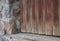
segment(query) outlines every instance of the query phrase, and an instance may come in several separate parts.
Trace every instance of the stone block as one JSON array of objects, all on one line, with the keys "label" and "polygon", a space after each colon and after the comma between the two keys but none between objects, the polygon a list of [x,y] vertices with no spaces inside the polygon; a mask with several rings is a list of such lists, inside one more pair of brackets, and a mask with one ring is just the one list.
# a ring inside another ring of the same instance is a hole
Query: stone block
[{"label": "stone block", "polygon": [[11,18],[11,19],[8,20],[8,22],[4,22],[4,28],[6,32],[6,34],[13,34],[17,33],[17,30],[15,20]]},{"label": "stone block", "polygon": [[0,21],[2,18],[2,13],[0,11]]},{"label": "stone block", "polygon": [[9,3],[12,3],[16,0],[9,0]]},{"label": "stone block", "polygon": [[4,33],[4,25],[3,21],[0,21],[0,35],[4,35],[5,31]]},{"label": "stone block", "polygon": [[20,8],[15,8],[12,10],[13,16],[18,17],[20,13]]}]

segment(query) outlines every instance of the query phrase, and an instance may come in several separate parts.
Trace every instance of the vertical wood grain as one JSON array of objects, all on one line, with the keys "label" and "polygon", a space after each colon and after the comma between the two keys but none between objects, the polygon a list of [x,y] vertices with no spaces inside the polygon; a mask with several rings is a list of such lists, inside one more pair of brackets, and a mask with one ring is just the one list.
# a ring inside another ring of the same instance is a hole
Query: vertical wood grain
[{"label": "vertical wood grain", "polygon": [[24,14],[25,18],[24,16],[25,28],[25,32],[27,32],[27,17],[26,19],[27,15],[27,0],[23,0],[25,1],[24,6],[25,10],[23,11],[25,11]]},{"label": "vertical wood grain", "polygon": [[30,33],[32,33],[32,0],[28,0],[28,4],[29,8],[28,6],[29,10],[28,9],[30,17],[29,20],[29,28],[28,28]]},{"label": "vertical wood grain", "polygon": [[59,1],[57,0],[21,0],[20,3],[20,8],[21,10],[20,15],[21,29],[22,32],[35,33],[40,34],[53,35],[59,36],[60,34],[60,0]]},{"label": "vertical wood grain", "polygon": [[43,28],[42,32],[44,33],[41,34],[45,34],[45,8],[46,10],[45,5],[45,0],[43,0],[43,5],[42,3],[43,7],[43,27],[41,28]]},{"label": "vertical wood grain", "polygon": [[59,21],[59,26],[57,30],[57,36],[60,36],[60,0],[58,0],[58,9]]},{"label": "vertical wood grain", "polygon": [[46,9],[45,20],[45,26],[46,30],[45,31],[47,35],[52,35],[53,33],[53,29],[52,31],[53,25],[53,19],[52,21],[53,16],[51,12],[53,12],[50,10],[52,10],[51,6],[51,2],[53,1],[50,0],[46,0]]},{"label": "vertical wood grain", "polygon": [[54,17],[53,15],[54,19],[53,20],[54,24],[53,31],[53,35],[57,35],[58,29],[59,25],[58,27],[59,22],[59,18],[58,9],[58,0],[53,0],[53,9]]},{"label": "vertical wood grain", "polygon": [[38,0],[38,7],[35,8],[38,8],[36,12],[38,12],[35,14],[38,14],[37,18],[37,22],[38,32],[40,34],[44,33],[42,32],[43,28],[43,11],[42,7],[43,9],[42,5],[43,6],[42,2],[44,1],[42,0]]},{"label": "vertical wood grain", "polygon": [[32,23],[31,21],[32,25],[31,23],[32,27],[32,33],[36,33],[36,21],[35,10],[35,2],[37,1],[33,0],[32,1]]},{"label": "vertical wood grain", "polygon": [[27,32],[31,32],[31,20],[30,16],[31,18],[30,12],[31,4],[30,0],[27,0],[27,18],[26,16],[27,20],[27,25],[26,26]]},{"label": "vertical wood grain", "polygon": [[26,12],[27,14],[26,9],[26,0],[22,0],[23,9],[22,13],[23,11],[23,21],[22,26],[24,27],[21,28],[23,32],[26,32]]},{"label": "vertical wood grain", "polygon": [[22,0],[20,0],[20,21],[21,25],[20,23],[21,29],[22,32],[24,30],[23,25],[23,5]]},{"label": "vertical wood grain", "polygon": [[35,29],[35,33],[39,33],[38,21],[38,20],[39,15],[38,17],[39,12],[38,8],[39,10],[38,5],[38,0],[35,0],[35,27],[36,25]]}]

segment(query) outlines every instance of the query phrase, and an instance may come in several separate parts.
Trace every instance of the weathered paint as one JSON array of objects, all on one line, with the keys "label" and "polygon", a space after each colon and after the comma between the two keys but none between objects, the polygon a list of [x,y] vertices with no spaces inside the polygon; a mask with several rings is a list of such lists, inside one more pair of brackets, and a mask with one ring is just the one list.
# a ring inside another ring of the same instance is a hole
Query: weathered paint
[{"label": "weathered paint", "polygon": [[[58,32],[60,32],[60,30],[57,29],[60,28],[59,25],[60,20],[59,22],[59,16],[60,14],[58,14],[58,9],[59,3],[58,5],[58,0],[44,0],[46,1],[42,0],[21,0],[20,3],[21,7],[21,11],[20,15],[21,19],[21,30],[22,32],[35,33],[40,34],[53,35],[60,35]],[[60,10],[60,9],[59,8],[59,10]]]}]

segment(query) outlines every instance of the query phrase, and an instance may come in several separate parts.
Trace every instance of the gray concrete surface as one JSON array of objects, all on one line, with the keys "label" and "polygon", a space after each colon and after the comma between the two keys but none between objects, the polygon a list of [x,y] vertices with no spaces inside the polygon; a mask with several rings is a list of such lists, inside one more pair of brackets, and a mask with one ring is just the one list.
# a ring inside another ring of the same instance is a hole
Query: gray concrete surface
[{"label": "gray concrete surface", "polygon": [[50,36],[38,35],[32,34],[20,33],[21,34],[9,35],[0,36],[0,41],[60,41],[60,37],[54,37]]}]

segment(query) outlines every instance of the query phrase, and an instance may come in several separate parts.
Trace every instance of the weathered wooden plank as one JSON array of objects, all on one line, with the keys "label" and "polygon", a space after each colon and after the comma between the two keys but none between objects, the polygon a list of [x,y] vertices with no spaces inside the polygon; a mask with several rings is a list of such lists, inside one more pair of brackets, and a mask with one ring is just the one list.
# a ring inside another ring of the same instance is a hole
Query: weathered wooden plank
[{"label": "weathered wooden plank", "polygon": [[36,30],[36,20],[35,9],[35,0],[32,0],[32,18],[31,16],[32,20],[31,23],[32,29],[32,33],[37,33]]},{"label": "weathered wooden plank", "polygon": [[30,21],[30,11],[29,4],[29,0],[27,0],[27,18],[26,16],[27,20],[27,25],[26,26],[27,32],[30,32],[30,26],[31,28]]},{"label": "weathered wooden plank", "polygon": [[59,23],[59,19],[58,8],[58,0],[53,0],[53,9],[54,17],[53,15],[54,19],[53,20],[54,24],[53,31],[53,35],[57,35],[58,29],[59,25],[58,27]]},{"label": "weathered wooden plank", "polygon": [[43,1],[42,0],[38,0],[38,4],[34,4],[37,6],[35,6],[36,8],[35,7],[36,11],[35,12],[37,16],[36,19],[37,17],[37,23],[38,33],[40,34],[44,33],[42,31],[43,27],[42,29],[43,25],[43,13],[42,9],[43,11],[42,7],[43,9],[42,4]]},{"label": "weathered wooden plank", "polygon": [[52,10],[51,6],[51,2],[53,1],[49,0],[46,0],[46,9],[45,20],[45,29],[46,27],[45,31],[47,35],[52,35],[53,33],[53,29],[52,31],[53,25],[53,20],[52,17],[53,19],[53,14],[51,13],[52,11],[50,10]]},{"label": "weathered wooden plank", "polygon": [[21,31],[24,30],[23,25],[23,7],[22,0],[20,0],[20,21],[21,25],[20,23],[21,29]]},{"label": "weathered wooden plank", "polygon": [[31,22],[32,12],[32,0],[27,0],[27,32],[33,33],[32,32]]},{"label": "weathered wooden plank", "polygon": [[22,26],[24,26],[20,28],[23,30],[20,31],[25,32],[26,32],[26,0],[22,0],[23,9],[22,13],[23,11],[23,21]]},{"label": "weathered wooden plank", "polygon": [[59,18],[59,22],[58,33],[57,35],[60,36],[60,0],[57,2],[59,3],[58,6],[59,4],[58,10]]},{"label": "weathered wooden plank", "polygon": [[35,17],[35,20],[34,18],[35,24],[35,33],[36,33],[40,32],[38,31],[39,29],[37,25],[38,25],[37,22],[38,24],[37,20],[38,22],[38,11],[39,13],[38,8],[38,0],[35,0],[35,4],[34,8],[35,6],[34,11],[35,15],[34,13]]},{"label": "weathered wooden plank", "polygon": [[26,29],[27,25],[27,0],[25,0],[25,2],[24,7],[25,5],[24,9],[25,7],[25,12],[24,17],[25,15],[25,21],[24,19],[26,27],[25,28],[25,32],[27,32],[27,27]]},{"label": "weathered wooden plank", "polygon": [[41,34],[45,34],[45,8],[46,10],[45,6],[46,8],[45,4],[45,0],[43,0],[43,5],[42,3],[43,7],[43,24],[42,31],[43,33]]}]

